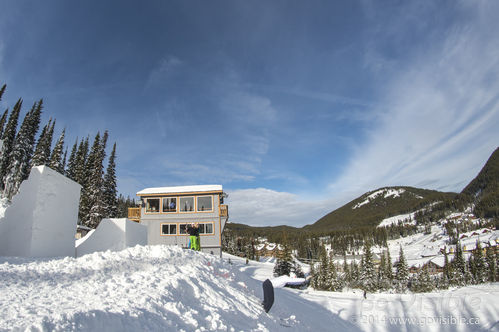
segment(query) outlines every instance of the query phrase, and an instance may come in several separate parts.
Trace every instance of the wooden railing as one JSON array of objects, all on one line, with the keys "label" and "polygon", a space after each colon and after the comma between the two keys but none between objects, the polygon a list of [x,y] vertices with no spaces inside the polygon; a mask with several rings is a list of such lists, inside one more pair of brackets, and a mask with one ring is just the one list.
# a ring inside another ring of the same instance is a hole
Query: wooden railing
[{"label": "wooden railing", "polygon": [[226,217],[227,219],[228,215],[228,206],[226,205],[220,205],[220,216],[222,217]]},{"label": "wooden railing", "polygon": [[140,213],[141,208],[128,208],[128,219],[138,222],[140,222]]}]

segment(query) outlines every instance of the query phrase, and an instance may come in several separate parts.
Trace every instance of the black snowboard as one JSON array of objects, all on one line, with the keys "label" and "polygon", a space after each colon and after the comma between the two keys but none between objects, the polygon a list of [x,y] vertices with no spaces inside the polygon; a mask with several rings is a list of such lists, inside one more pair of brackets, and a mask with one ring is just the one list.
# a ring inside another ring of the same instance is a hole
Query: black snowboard
[{"label": "black snowboard", "polygon": [[270,280],[266,279],[263,283],[263,292],[264,296],[263,305],[265,312],[269,313],[268,312],[271,308],[273,304],[274,300],[274,289],[272,284]]}]

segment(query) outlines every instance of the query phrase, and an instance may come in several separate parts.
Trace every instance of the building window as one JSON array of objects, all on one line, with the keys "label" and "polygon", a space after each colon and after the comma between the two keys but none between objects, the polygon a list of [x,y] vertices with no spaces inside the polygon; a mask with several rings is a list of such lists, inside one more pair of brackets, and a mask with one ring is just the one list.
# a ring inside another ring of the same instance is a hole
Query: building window
[{"label": "building window", "polygon": [[163,198],[163,212],[176,212],[176,198]]},{"label": "building window", "polygon": [[213,234],[213,223],[200,223],[199,226],[200,230],[200,234]]},{"label": "building window", "polygon": [[194,211],[194,197],[180,197],[180,201],[179,199],[180,205],[180,212],[187,212]]},{"label": "building window", "polygon": [[187,234],[187,224],[179,224],[179,234],[184,235],[182,234]]},{"label": "building window", "polygon": [[197,211],[213,211],[213,209],[212,196],[201,196],[197,197]]},{"label": "building window", "polygon": [[177,225],[175,224],[161,224],[161,235],[176,235],[177,233]]},{"label": "building window", "polygon": [[152,199],[147,199],[146,202],[146,212],[153,213],[159,212],[159,205],[160,201],[159,198],[154,198]]}]

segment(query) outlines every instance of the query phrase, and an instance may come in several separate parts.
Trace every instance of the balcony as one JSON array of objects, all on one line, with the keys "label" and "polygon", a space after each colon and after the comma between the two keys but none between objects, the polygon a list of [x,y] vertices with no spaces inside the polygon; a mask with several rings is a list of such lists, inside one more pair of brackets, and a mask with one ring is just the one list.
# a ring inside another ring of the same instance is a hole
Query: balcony
[{"label": "balcony", "polygon": [[136,222],[140,222],[140,217],[141,211],[140,213],[141,208],[128,208],[128,219],[129,219]]},{"label": "balcony", "polygon": [[228,218],[229,214],[228,216],[228,206],[226,205],[220,205],[220,217],[223,217]]}]

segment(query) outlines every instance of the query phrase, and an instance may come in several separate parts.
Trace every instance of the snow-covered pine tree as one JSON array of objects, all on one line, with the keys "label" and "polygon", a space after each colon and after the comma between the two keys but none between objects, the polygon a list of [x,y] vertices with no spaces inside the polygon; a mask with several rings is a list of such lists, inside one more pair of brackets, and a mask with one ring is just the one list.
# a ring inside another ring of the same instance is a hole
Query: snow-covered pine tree
[{"label": "snow-covered pine tree", "polygon": [[74,164],[73,179],[81,185],[83,186],[83,190],[85,189],[86,175],[87,177],[86,171],[87,163],[89,155],[89,137],[86,137],[84,140],[82,139],[79,145]]},{"label": "snow-covered pine tree", "polygon": [[327,254],[324,250],[321,256],[320,268],[319,266],[319,268],[318,289],[322,290],[326,290],[328,289],[330,284],[329,275],[329,259]]},{"label": "snow-covered pine tree", "polygon": [[390,250],[388,246],[387,247],[386,253],[385,274],[390,284],[392,284],[394,276],[393,275],[393,267],[390,252]]},{"label": "snow-covered pine tree", "polygon": [[64,146],[65,130],[64,128],[52,151],[48,165],[50,168],[62,174],[64,174],[64,169],[62,159],[63,152]]},{"label": "snow-covered pine tree", "polygon": [[71,179],[75,181],[76,181],[75,176],[75,170],[76,166],[75,165],[77,152],[78,150],[78,139],[76,139],[74,144],[71,150],[68,161],[67,162],[67,167],[65,173],[66,176]]},{"label": "snow-covered pine tree", "polygon": [[342,278],[344,282],[344,284],[349,285],[351,281],[351,273],[350,268],[348,262],[347,264],[346,254],[344,255],[343,268],[343,274]]},{"label": "snow-covered pine tree", "polygon": [[2,147],[0,150],[0,190],[3,190],[5,186],[3,180],[7,172],[7,170],[10,166],[10,158],[16,135],[19,116],[22,105],[22,99],[19,99],[16,103],[10,115],[4,132],[2,138],[3,142]]},{"label": "snow-covered pine tree", "polygon": [[31,166],[37,166],[49,164],[48,163],[50,159],[53,133],[54,132],[55,120],[49,119],[49,121],[43,128],[37,143],[33,157],[31,161]]},{"label": "snow-covered pine tree", "polygon": [[67,154],[68,150],[66,146],[64,153],[62,161],[62,172],[61,174],[65,175],[66,171]]},{"label": "snow-covered pine tree", "polygon": [[105,206],[103,194],[103,163],[105,156],[105,145],[107,141],[108,134],[106,130],[101,141],[97,135],[96,139],[97,145],[94,144],[92,150],[94,151],[93,164],[91,164],[87,195],[89,212],[86,225],[92,228],[96,228],[104,216],[105,212]]},{"label": "snow-covered pine tree", "polygon": [[274,267],[274,276],[289,275],[292,269],[292,257],[288,246],[286,245],[285,244],[282,253],[279,255]]},{"label": "snow-covered pine tree", "polygon": [[310,282],[310,286],[315,289],[319,289],[318,285],[319,283],[319,277],[317,269],[315,268],[315,264],[316,263],[312,262],[310,264],[310,275],[311,277]]},{"label": "snow-covered pine tree", "polygon": [[364,253],[361,267],[360,276],[361,288],[367,292],[371,293],[377,290],[377,278],[374,265],[373,256],[370,244],[367,240],[364,246]]},{"label": "snow-covered pine tree", "polygon": [[402,246],[400,246],[399,255],[399,259],[396,265],[396,273],[395,277],[397,284],[397,290],[401,292],[403,292],[407,289],[409,278],[409,271],[408,266],[403,250]]},{"label": "snow-covered pine tree", "polygon": [[480,240],[476,240],[476,247],[474,251],[473,252],[473,260],[475,267],[475,271],[474,278],[477,283],[481,283],[485,282],[488,278],[487,277],[487,269],[486,262],[485,258],[483,254],[483,250],[481,246]]},{"label": "snow-covered pine tree", "polygon": [[[100,133],[98,132],[95,137],[92,147],[86,158],[85,163],[82,167],[78,176],[78,182],[82,187],[80,199],[79,218],[81,224],[88,227],[91,227],[90,214],[90,210],[95,199],[100,197],[100,189],[101,187],[100,180],[95,179],[94,188],[91,188],[92,182],[92,176],[96,177],[94,173],[95,161],[100,150],[101,142]],[[99,191],[97,197],[91,195]]]},{"label": "snow-covered pine tree", "polygon": [[387,275],[386,274],[388,269],[387,266],[388,264],[392,264],[387,261],[387,258],[385,252],[382,252],[381,255],[380,265],[378,269],[378,289],[383,290],[387,290],[391,287],[391,282]]},{"label": "snow-covered pine tree", "polygon": [[359,277],[360,273],[359,270],[359,266],[355,260],[352,260],[350,270],[351,276],[351,280],[349,286],[351,288],[357,288],[359,284]]},{"label": "snow-covered pine tree", "polygon": [[463,286],[465,283],[465,276],[468,269],[466,267],[466,261],[465,261],[461,245],[458,239],[456,246],[454,257],[451,264],[452,265],[451,276],[448,282],[452,285]]},{"label": "snow-covered pine tree", "polygon": [[6,109],[2,115],[2,117],[0,119],[0,140],[2,137],[4,129],[8,114],[8,109]]},{"label": "snow-covered pine tree", "polygon": [[434,288],[434,284],[428,270],[428,265],[424,265],[418,272],[418,273],[415,284],[413,284],[413,288],[411,290],[415,292],[430,292],[435,289]]},{"label": "snow-covered pine tree", "polygon": [[39,102],[35,102],[31,110],[26,114],[19,131],[15,138],[15,142],[12,149],[10,157],[10,164],[3,179],[4,185],[3,196],[10,200],[17,192],[21,182],[28,178],[30,169],[30,161],[33,153],[36,134],[39,128],[42,106],[43,102],[41,99]]},{"label": "snow-covered pine tree", "polygon": [[114,143],[112,151],[108,161],[108,164],[104,178],[104,194],[103,192],[105,207],[105,218],[113,218],[117,216],[117,186],[115,170],[116,148],[116,143]]},{"label": "snow-covered pine tree", "polygon": [[495,248],[490,246],[486,248],[486,257],[488,276],[488,280],[492,282],[494,282],[498,279],[496,278],[497,274],[497,268],[496,257]]}]

